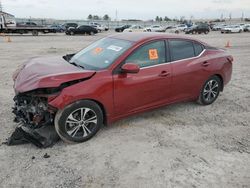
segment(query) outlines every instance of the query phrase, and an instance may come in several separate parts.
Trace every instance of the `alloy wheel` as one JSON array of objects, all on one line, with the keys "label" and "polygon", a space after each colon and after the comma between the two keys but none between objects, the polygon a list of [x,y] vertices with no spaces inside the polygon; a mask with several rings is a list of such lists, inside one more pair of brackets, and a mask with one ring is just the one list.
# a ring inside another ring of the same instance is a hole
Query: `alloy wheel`
[{"label": "alloy wheel", "polygon": [[213,80],[208,81],[204,88],[203,93],[204,100],[207,102],[210,102],[216,99],[219,93],[219,82],[218,84],[217,80],[211,79]]},{"label": "alloy wheel", "polygon": [[67,118],[65,124],[66,131],[69,136],[73,138],[84,138],[91,134],[93,131],[97,126],[97,116],[95,112],[92,109],[88,108],[79,108],[71,113]]}]

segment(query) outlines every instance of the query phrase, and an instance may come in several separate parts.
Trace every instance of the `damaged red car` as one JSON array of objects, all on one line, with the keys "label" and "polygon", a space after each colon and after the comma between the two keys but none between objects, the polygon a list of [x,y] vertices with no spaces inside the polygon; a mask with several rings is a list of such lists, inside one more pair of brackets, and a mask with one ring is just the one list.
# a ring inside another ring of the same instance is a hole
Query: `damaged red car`
[{"label": "damaged red car", "polygon": [[14,112],[16,116],[16,121],[22,122],[22,126],[35,129],[54,124],[57,134],[66,142],[83,142],[93,137],[102,125],[111,123],[122,118],[166,105],[182,101],[197,101],[201,104],[206,105],[212,104],[217,98],[224,87],[231,80],[233,57],[221,49],[216,48],[195,39],[173,35],[152,33],[123,33],[104,38],[95,42],[86,48],[74,54],[70,54],[63,57],[45,57],[31,59],[15,72],[13,76],[16,95],[14,99],[15,103]]}]

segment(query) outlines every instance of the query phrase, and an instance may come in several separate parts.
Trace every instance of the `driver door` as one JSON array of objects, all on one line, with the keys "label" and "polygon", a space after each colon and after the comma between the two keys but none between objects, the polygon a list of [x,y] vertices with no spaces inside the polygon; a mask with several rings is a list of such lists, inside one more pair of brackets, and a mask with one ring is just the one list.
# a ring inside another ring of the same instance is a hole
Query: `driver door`
[{"label": "driver door", "polygon": [[130,54],[127,58],[124,63],[131,63],[138,64],[140,68],[139,72],[134,74],[128,73],[116,73],[113,75],[114,87],[114,102],[115,112],[117,116],[120,116],[149,108],[153,106],[157,106],[164,103],[166,103],[171,99],[169,99],[171,91],[172,75],[171,65],[166,57],[166,48],[165,41],[161,40],[162,41],[157,41],[151,42],[140,47]]}]

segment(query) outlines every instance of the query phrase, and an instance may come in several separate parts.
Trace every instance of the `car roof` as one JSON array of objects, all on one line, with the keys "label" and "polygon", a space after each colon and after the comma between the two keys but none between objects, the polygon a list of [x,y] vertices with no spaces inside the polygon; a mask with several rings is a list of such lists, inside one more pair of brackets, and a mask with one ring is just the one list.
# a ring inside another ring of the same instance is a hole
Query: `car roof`
[{"label": "car roof", "polygon": [[162,33],[148,32],[142,32],[138,33],[134,32],[135,33],[131,32],[132,33],[128,32],[130,33],[122,33],[109,36],[111,38],[119,39],[124,40],[125,40],[137,43],[143,41],[145,41],[153,39],[161,39],[165,38],[174,39],[184,39],[196,41],[202,44],[207,45],[207,44],[195,39],[189,37],[173,34]]}]

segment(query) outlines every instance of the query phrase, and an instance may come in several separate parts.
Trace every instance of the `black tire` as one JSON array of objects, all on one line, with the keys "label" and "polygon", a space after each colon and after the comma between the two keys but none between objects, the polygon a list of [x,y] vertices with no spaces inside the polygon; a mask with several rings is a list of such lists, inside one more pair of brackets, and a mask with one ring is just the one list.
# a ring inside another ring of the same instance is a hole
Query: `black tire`
[{"label": "black tire", "polygon": [[[84,142],[92,138],[99,130],[103,124],[103,113],[99,105],[93,101],[87,100],[81,100],[83,101],[78,101],[57,112],[55,119],[55,127],[56,131],[62,140],[69,143],[77,143]],[[96,123],[94,122],[87,122],[87,120],[92,118],[93,120],[90,121],[96,121]],[[79,113],[81,114],[79,117]],[[97,118],[93,119],[95,117],[94,116]],[[87,135],[84,134],[87,133]],[[84,118],[87,117],[86,119]]]},{"label": "black tire", "polygon": [[38,31],[37,30],[33,30],[32,33],[33,36],[38,36]]},{"label": "black tire", "polygon": [[210,32],[208,31],[203,32],[206,34],[207,34]]},{"label": "black tire", "polygon": [[[222,80],[217,76],[212,76],[205,82],[200,92],[200,97],[199,95],[198,103],[202,104],[203,105],[209,105],[213,103],[216,100],[220,93],[222,87]],[[217,83],[217,87],[215,87],[216,85]]]},{"label": "black tire", "polygon": [[74,35],[74,32],[72,31],[70,31],[70,35]]},{"label": "black tire", "polygon": [[92,31],[88,34],[93,35],[94,35],[94,32]]}]

